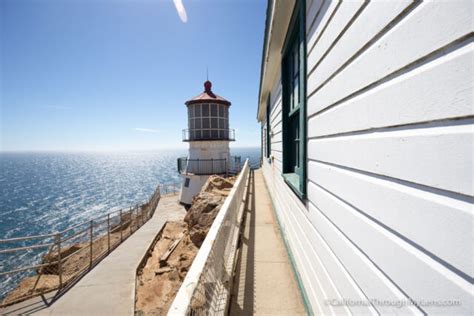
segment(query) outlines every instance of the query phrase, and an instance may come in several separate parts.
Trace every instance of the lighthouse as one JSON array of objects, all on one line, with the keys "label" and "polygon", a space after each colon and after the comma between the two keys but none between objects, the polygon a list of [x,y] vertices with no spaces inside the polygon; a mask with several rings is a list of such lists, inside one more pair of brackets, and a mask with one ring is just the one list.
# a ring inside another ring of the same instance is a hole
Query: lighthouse
[{"label": "lighthouse", "polygon": [[183,141],[189,143],[189,149],[187,157],[178,158],[178,171],[181,175],[183,179],[180,194],[180,202],[186,205],[190,205],[194,196],[199,193],[202,187],[210,176],[215,174],[225,176],[236,171],[240,164],[240,157],[233,157],[231,160],[229,145],[230,141],[235,141],[235,134],[233,129],[229,129],[229,110],[231,102],[215,94],[212,90],[212,83],[207,80],[204,84],[204,91],[196,97],[185,102],[187,107],[188,119],[188,128],[183,131]]}]

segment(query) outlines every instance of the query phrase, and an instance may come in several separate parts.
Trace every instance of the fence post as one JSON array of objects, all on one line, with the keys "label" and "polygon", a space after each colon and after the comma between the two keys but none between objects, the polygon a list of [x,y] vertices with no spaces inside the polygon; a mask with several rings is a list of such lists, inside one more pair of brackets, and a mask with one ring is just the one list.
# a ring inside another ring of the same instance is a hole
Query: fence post
[{"label": "fence post", "polygon": [[136,217],[135,219],[136,223],[136,230],[138,230],[139,226],[138,227],[139,223],[138,210],[139,210],[138,207],[139,207],[137,203],[135,207]]},{"label": "fence post", "polygon": [[55,237],[57,246],[58,248],[58,259],[59,285],[60,290],[62,287],[62,267],[61,248],[61,236],[59,232]]},{"label": "fence post", "polygon": [[132,220],[132,216],[133,212],[132,206],[131,205],[129,210],[130,216],[130,224],[129,222],[130,228],[130,236],[132,233],[132,228],[133,230],[132,225],[133,227],[132,223],[133,224]]},{"label": "fence post", "polygon": [[108,213],[107,216],[107,230],[108,246],[108,252],[110,252],[110,213]]},{"label": "fence post", "polygon": [[92,267],[93,255],[93,220],[91,220],[90,223],[90,267]]},{"label": "fence post", "polygon": [[122,218],[122,209],[120,209],[120,216],[119,214],[120,218],[119,223],[120,227],[119,225],[120,229],[120,242],[124,241],[123,240],[123,232],[122,225],[123,227]]}]

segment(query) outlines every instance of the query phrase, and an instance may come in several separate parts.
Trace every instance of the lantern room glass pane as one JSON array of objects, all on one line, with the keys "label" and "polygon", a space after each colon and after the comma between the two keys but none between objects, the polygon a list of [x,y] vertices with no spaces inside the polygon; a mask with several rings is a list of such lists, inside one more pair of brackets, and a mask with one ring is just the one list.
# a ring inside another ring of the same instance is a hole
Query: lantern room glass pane
[{"label": "lantern room glass pane", "polygon": [[196,104],[195,106],[194,104],[194,117],[200,117],[201,115],[201,106],[200,104]]},{"label": "lantern room glass pane", "polygon": [[202,126],[201,122],[201,118],[197,118],[199,119],[195,119],[195,127],[196,129],[200,129]]},{"label": "lantern room glass pane", "polygon": [[219,128],[222,129],[226,128],[225,124],[225,120],[221,118],[219,120]]},{"label": "lantern room glass pane", "polygon": [[202,104],[202,116],[204,117],[208,117],[209,115],[209,104]]},{"label": "lantern room glass pane", "polygon": [[203,121],[202,128],[209,128],[209,118],[205,117],[207,118],[203,118]]},{"label": "lantern room glass pane", "polygon": [[211,104],[211,116],[213,117],[217,117],[217,104]]},{"label": "lantern room glass pane", "polygon": [[216,118],[211,118],[211,128],[216,129],[218,128],[218,119]]},{"label": "lantern room glass pane", "polygon": [[218,106],[219,110],[219,117],[224,117],[224,108],[225,106],[224,105],[220,105]]}]

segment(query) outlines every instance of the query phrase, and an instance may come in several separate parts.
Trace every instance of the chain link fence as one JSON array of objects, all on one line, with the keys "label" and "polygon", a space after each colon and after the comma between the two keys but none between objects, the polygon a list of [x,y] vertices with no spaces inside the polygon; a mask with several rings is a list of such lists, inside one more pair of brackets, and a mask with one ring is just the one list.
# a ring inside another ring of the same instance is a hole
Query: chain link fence
[{"label": "chain link fence", "polygon": [[167,315],[217,315],[226,313],[232,288],[233,272],[235,267],[237,247],[244,208],[250,170],[249,162],[247,159],[237,180],[231,192],[227,198],[212,225],[206,237],[169,310]]}]

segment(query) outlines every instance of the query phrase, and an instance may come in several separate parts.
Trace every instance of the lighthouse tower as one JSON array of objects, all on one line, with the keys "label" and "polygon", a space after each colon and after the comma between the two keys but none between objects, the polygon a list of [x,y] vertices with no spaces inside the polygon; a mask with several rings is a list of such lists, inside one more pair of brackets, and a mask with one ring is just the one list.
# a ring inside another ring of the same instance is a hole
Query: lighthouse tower
[{"label": "lighthouse tower", "polygon": [[194,196],[198,194],[210,175],[216,174],[221,175],[226,175],[234,169],[235,161],[231,161],[229,146],[229,142],[235,140],[235,135],[234,130],[229,129],[229,109],[231,102],[217,95],[212,92],[212,84],[209,80],[204,83],[204,92],[192,99],[185,102],[188,110],[188,129],[183,130],[183,141],[189,143],[189,148],[188,157],[178,159],[178,170],[183,178],[183,182],[180,194],[180,203],[190,205]]}]

